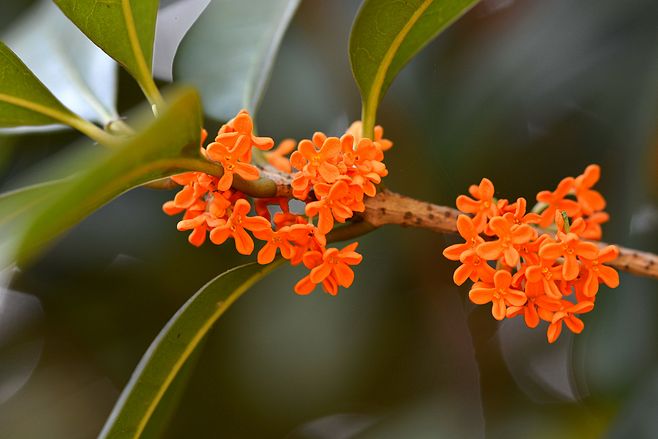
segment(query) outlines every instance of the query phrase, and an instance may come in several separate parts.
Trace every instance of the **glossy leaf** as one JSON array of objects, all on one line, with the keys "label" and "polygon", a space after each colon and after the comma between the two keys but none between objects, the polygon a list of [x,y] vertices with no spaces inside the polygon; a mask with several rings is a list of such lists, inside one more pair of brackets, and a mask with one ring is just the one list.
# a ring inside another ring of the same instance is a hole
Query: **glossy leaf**
[{"label": "glossy leaf", "polygon": [[212,0],[178,0],[160,8],[158,13],[154,46],[153,69],[153,73],[155,77],[169,82],[173,82],[173,65],[175,56],[181,42],[185,36],[211,1]]},{"label": "glossy leaf", "polygon": [[118,118],[116,110],[117,66],[115,62],[96,46],[50,1],[42,0],[21,17],[2,35],[2,39],[21,59],[28,67],[63,104],[73,112],[86,119],[98,122],[103,125]]},{"label": "glossy leaf", "polygon": [[151,81],[151,69],[153,53],[153,45],[158,4],[158,0],[112,0],[108,1],[86,0],[54,0],[55,3],[87,37],[128,70],[140,83],[144,89]]},{"label": "glossy leaf", "polygon": [[57,197],[53,197],[41,213],[29,222],[18,251],[18,260],[23,261],[34,255],[41,247],[55,237],[122,193],[147,182],[183,171],[190,165],[188,162],[199,158],[199,141],[201,122],[200,104],[197,93],[191,89],[183,89],[170,99],[171,104],[154,122],[117,149],[110,152],[106,152],[102,158],[87,166]]},{"label": "glossy leaf", "polygon": [[80,119],[63,105],[7,46],[0,42],[0,127],[33,126],[61,123],[71,124]]},{"label": "glossy leaf", "polygon": [[359,11],[352,28],[349,45],[350,59],[354,77],[362,95],[363,107],[364,132],[370,135],[374,125],[376,109],[382,97],[399,71],[419,50],[476,4],[478,0],[412,0],[403,2],[396,0],[365,0]]},{"label": "glossy leaf", "polygon": [[197,86],[204,98],[205,110],[208,115],[220,120],[227,120],[234,116],[240,109],[245,108],[252,112],[256,110],[270,74],[272,66],[284,33],[298,5],[300,0],[261,0],[243,1],[215,0],[208,6],[183,40],[180,46],[174,62],[174,79]]},{"label": "glossy leaf", "polygon": [[139,438],[165,393],[180,371],[216,322],[233,303],[255,283],[274,269],[280,262],[264,266],[253,263],[244,265],[225,272],[208,283],[185,303],[169,321],[158,335],[142,358],[126,387],[123,391],[100,435],[102,439]]}]

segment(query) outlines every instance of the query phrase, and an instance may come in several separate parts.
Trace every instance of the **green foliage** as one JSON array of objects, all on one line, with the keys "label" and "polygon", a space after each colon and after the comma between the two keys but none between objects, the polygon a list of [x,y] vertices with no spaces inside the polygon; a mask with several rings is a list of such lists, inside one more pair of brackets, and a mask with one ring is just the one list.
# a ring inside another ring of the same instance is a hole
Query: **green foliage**
[{"label": "green foliage", "polygon": [[253,263],[234,268],[220,275],[208,283],[186,302],[169,321],[158,335],[144,355],[119,399],[99,438],[139,438],[168,388],[215,323],[232,304],[255,283],[274,269],[280,263],[276,262],[267,266],[263,266]]},{"label": "green foliage", "polygon": [[39,80],[11,50],[5,44],[0,42],[0,127],[47,125],[57,123],[70,124],[79,118],[65,107]]},{"label": "green foliage", "polygon": [[363,130],[366,135],[371,136],[375,120],[377,106],[395,77],[405,64],[424,46],[477,3],[478,0],[416,0],[401,2],[397,0],[365,0],[354,22],[349,42],[350,59],[354,77],[362,95],[363,105]]},{"label": "green foliage", "polygon": [[193,89],[183,89],[171,98],[171,103],[160,116],[141,132],[128,140],[117,149],[107,153],[99,160],[90,164],[79,164],[86,169],[74,177],[56,197],[51,197],[39,214],[29,220],[17,254],[20,262],[31,257],[45,244],[111,200],[130,189],[153,180],[188,170],[200,158],[199,149],[201,118],[199,98]]},{"label": "green foliage", "polygon": [[250,1],[212,1],[183,40],[175,59],[174,70],[174,79],[198,86],[204,100],[204,106],[207,114],[220,120],[228,120],[244,107],[254,113],[264,91],[276,54],[285,31],[299,3],[299,0],[254,0]]},{"label": "green foliage", "polygon": [[117,64],[78,30],[76,26],[50,1],[36,3],[21,19],[14,22],[9,30],[3,33],[1,39],[15,52],[28,67],[61,102],[73,112],[81,117],[98,122],[103,125],[118,118],[116,107],[117,79]]},{"label": "green foliage", "polygon": [[151,73],[155,27],[158,5],[158,0],[112,0],[100,2],[95,0],[53,0],[57,5],[92,41],[123,66],[137,80],[148,95],[158,95],[153,83]]}]

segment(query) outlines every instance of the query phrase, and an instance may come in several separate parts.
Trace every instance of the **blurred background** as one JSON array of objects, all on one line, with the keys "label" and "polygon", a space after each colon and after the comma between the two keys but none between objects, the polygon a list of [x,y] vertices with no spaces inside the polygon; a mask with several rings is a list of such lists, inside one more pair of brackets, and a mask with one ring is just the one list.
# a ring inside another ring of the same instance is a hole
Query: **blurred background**
[{"label": "blurred background", "polygon": [[[658,434],[658,281],[621,274],[621,287],[599,292],[596,309],[584,317],[586,330],[576,338],[565,332],[554,346],[546,343],[545,326],[529,331],[520,319],[495,323],[488,307],[469,304],[466,290],[450,283],[455,264],[442,259],[441,250],[456,239],[420,230],[385,227],[359,239],[364,261],[356,270],[355,286],[332,298],[319,290],[304,298],[291,291],[302,270],[284,266],[244,296],[219,322],[194,365],[186,370],[187,387],[179,386],[183,398],[159,433],[168,438],[280,438],[301,439],[485,437],[517,438],[591,437],[650,438]],[[601,191],[607,198],[611,221],[603,227],[605,241],[658,253],[658,3],[654,0],[484,0],[429,46],[403,70],[384,99],[377,119],[395,146],[387,155],[389,189],[448,206],[484,175],[494,181],[499,198],[533,197],[539,190],[552,189],[563,176],[578,175],[590,162],[602,165]],[[95,438],[137,362],[160,329],[186,299],[215,275],[253,258],[237,257],[229,246],[193,248],[175,226],[178,219],[162,214],[161,205],[174,193],[140,189],[120,197],[78,225],[30,267],[24,267],[0,295],[0,438]],[[360,114],[360,100],[350,72],[346,45],[359,0],[319,1],[303,0],[284,39],[257,118],[260,133],[276,138],[309,138],[316,129],[337,136]],[[15,188],[16,178],[79,139],[66,130],[46,133],[4,134],[0,137],[1,189]],[[17,0],[0,4],[0,36],[31,29],[24,18],[38,2]],[[120,71],[118,105],[122,114],[143,100],[130,76]],[[207,120],[208,131],[216,130],[220,121]],[[162,8],[190,0],[177,1],[162,1]],[[158,28],[158,39],[167,38],[166,29]],[[41,58],[48,73],[48,55]]]}]

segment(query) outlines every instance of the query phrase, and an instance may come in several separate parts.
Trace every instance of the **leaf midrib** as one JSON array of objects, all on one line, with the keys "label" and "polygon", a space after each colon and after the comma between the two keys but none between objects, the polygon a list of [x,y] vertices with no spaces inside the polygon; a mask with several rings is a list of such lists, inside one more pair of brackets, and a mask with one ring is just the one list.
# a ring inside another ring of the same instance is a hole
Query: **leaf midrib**
[{"label": "leaf midrib", "polygon": [[125,23],[128,34],[129,43],[130,43],[140,76],[145,80],[150,80],[151,76],[150,70],[147,65],[138,36],[131,5],[129,0],[122,0],[121,5]]}]

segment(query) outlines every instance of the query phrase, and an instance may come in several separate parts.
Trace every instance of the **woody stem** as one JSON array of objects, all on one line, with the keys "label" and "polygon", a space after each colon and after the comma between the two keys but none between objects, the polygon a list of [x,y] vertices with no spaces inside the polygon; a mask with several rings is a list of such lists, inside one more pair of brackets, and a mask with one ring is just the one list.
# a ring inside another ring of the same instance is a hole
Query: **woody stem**
[{"label": "woody stem", "polygon": [[[457,233],[456,221],[461,212],[451,207],[436,205],[383,189],[374,196],[365,200],[365,211],[361,213],[349,224],[333,230],[327,237],[330,242],[352,239],[365,234],[381,226],[389,224],[426,229],[438,233]],[[233,187],[249,196],[260,198],[282,197],[293,198],[289,175],[267,168],[261,170],[261,177],[257,180],[247,181],[235,176]],[[633,274],[658,279],[658,255],[647,252],[617,246],[619,250],[619,256],[608,264],[618,269]],[[221,165],[210,162],[203,163],[198,159],[199,166],[192,169],[218,176],[222,175]],[[601,247],[609,245],[601,242],[594,242]]]}]

